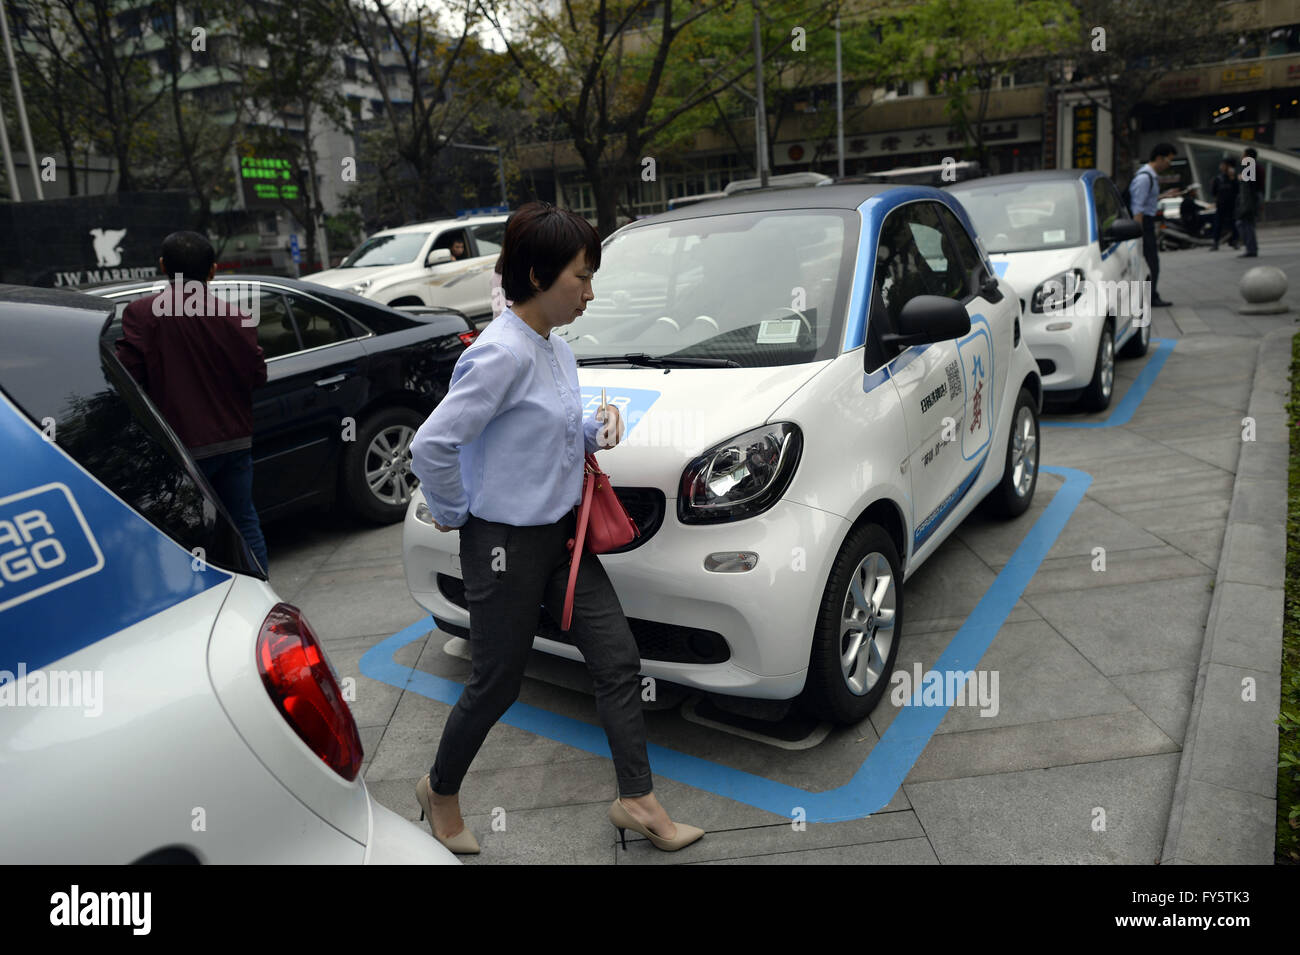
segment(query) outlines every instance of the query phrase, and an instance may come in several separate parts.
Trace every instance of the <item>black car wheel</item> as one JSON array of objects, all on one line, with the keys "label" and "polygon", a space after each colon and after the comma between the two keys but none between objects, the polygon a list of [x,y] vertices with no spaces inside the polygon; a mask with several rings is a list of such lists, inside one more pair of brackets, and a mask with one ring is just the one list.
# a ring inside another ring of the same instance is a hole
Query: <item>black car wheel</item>
[{"label": "black car wheel", "polygon": [[816,625],[804,691],[799,699],[800,706],[812,715],[837,724],[853,724],[865,719],[877,704],[887,688],[897,655],[902,632],[902,568],[894,543],[886,531],[878,525],[867,524],[854,530],[843,544],[829,575]]},{"label": "black car wheel", "polygon": [[1039,460],[1039,424],[1034,397],[1028,390],[1021,388],[1012,417],[1012,429],[1009,437],[1002,479],[985,500],[986,507],[994,516],[1005,519],[1017,518],[1029,508],[1036,488]]},{"label": "black car wheel", "polygon": [[1109,321],[1103,327],[1098,346],[1094,367],[1094,375],[1079,400],[1081,407],[1089,412],[1101,412],[1109,406],[1113,391],[1115,368],[1114,337]]},{"label": "black car wheel", "polygon": [[349,442],[343,456],[341,482],[344,495],[350,508],[360,517],[378,523],[391,524],[402,520],[418,482],[410,467],[410,446],[416,432],[426,418],[418,412],[406,407],[392,407],[372,413],[359,427],[355,441]]}]

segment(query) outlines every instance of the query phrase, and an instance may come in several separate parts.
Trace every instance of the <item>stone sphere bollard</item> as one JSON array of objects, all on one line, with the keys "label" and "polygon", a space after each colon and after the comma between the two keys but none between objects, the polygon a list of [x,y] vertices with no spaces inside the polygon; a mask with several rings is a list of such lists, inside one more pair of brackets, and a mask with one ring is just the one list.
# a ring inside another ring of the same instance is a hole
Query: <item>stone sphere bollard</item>
[{"label": "stone sphere bollard", "polygon": [[1247,304],[1238,307],[1239,314],[1275,314],[1287,312],[1290,308],[1280,300],[1286,292],[1288,284],[1285,272],[1279,268],[1272,266],[1255,266],[1246,271],[1239,283],[1239,291]]}]

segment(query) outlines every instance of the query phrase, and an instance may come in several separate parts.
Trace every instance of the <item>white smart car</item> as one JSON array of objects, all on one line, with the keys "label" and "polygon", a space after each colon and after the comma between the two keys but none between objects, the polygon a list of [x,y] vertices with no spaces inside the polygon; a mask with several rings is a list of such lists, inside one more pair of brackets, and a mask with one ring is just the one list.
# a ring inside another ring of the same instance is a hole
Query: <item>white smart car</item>
[{"label": "white smart car", "polygon": [[[374,233],[341,262],[339,267],[303,276],[303,280],[338,289],[342,289],[391,306],[437,306],[457,309],[478,323],[492,318],[491,277],[501,246],[508,214],[470,216],[411,224]],[[451,245],[459,240],[465,247],[465,256],[459,260],[452,260]]]},{"label": "white smart car", "polygon": [[1151,335],[1149,273],[1141,248],[1141,226],[1130,218],[1112,181],[1095,169],[1026,172],[973,180],[945,187],[965,208],[997,272],[1010,283],[1023,306],[1024,335],[1041,371],[1044,391],[1054,400],[1077,402],[1085,411],[1100,411],[1108,407],[1113,393],[1115,356],[1138,357],[1146,353]]},{"label": "white smart car", "polygon": [[[624,413],[626,438],[599,457],[642,533],[624,552],[601,556],[641,649],[644,674],[708,692],[780,700],[799,697],[812,712],[841,723],[865,718],[883,693],[902,638],[903,584],[983,498],[1006,516],[1026,510],[1036,487],[1041,380],[1020,331],[1018,302],[979,252],[964,213],[950,195],[924,186],[833,185],[747,194],[695,205],[627,226],[606,240],[593,300],[582,317],[558,330],[577,354],[586,412],[593,414],[603,388]],[[405,519],[404,554],[409,590],[443,630],[464,636],[468,622],[455,533],[438,532],[418,494]],[[576,660],[580,653],[553,624],[551,607],[534,646]]]},{"label": "white smart car", "polygon": [[275,594],[230,518],[175,435],[114,355],[111,302],[68,292],[0,285],[0,624],[0,846],[8,863],[457,863],[429,833],[375,802],[360,776],[361,742],[342,687],[307,619]]}]

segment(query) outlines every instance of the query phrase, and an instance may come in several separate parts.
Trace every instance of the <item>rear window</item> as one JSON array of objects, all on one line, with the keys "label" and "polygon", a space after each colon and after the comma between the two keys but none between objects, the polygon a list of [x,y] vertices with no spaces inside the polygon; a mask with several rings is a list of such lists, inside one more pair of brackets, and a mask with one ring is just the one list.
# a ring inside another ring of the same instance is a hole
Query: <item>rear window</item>
[{"label": "rear window", "polygon": [[201,547],[208,565],[265,579],[240,533],[208,487],[175,435],[117,359],[107,321],[98,336],[84,334],[84,322],[61,336],[65,323],[52,314],[49,328],[37,329],[21,322],[6,325],[7,359],[0,382],[9,398],[40,428],[53,418],[55,443],[105,486],[188,552]]}]

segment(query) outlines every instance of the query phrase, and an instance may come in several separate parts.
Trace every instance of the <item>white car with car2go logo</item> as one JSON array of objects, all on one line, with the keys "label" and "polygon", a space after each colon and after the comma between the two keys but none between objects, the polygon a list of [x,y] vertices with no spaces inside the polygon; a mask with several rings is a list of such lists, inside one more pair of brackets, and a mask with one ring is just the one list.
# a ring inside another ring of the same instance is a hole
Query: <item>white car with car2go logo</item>
[{"label": "white car with car2go logo", "polygon": [[1021,173],[971,180],[945,188],[960,201],[973,222],[999,276],[1009,282],[1022,303],[1024,335],[1039,365],[1048,398],[1076,402],[1083,410],[1095,412],[1107,409],[1113,394],[1116,356],[1139,357],[1146,353],[1151,337],[1149,271],[1141,250],[1141,226],[1130,218],[1112,181],[1099,171],[1070,169]]},{"label": "white car with car2go logo", "polygon": [[278,599],[235,526],[177,437],[115,355],[111,301],[68,292],[0,285],[0,583],[0,843],[6,863],[302,863],[457,862],[432,836],[373,801],[359,773],[363,752],[346,693],[303,613]]},{"label": "white car with car2go logo", "polygon": [[[864,719],[884,693],[902,639],[904,583],[982,499],[1006,516],[1025,512],[1036,488],[1041,381],[1019,329],[1019,304],[979,252],[963,210],[946,193],[923,186],[834,185],[765,191],[695,205],[626,226],[607,240],[585,314],[556,331],[573,347],[588,415],[605,393],[624,412],[626,438],[599,457],[642,535],[620,552],[601,555],[640,648],[643,674],[706,692],[775,700],[798,699],[811,713],[841,724]],[[444,632],[468,635],[457,533],[438,533],[418,495],[408,512],[403,545],[409,589]],[[581,660],[550,607],[540,620],[536,648]]]}]

